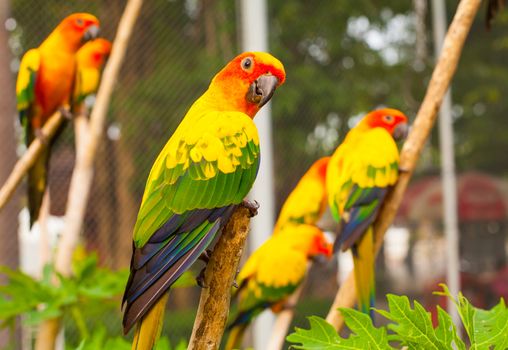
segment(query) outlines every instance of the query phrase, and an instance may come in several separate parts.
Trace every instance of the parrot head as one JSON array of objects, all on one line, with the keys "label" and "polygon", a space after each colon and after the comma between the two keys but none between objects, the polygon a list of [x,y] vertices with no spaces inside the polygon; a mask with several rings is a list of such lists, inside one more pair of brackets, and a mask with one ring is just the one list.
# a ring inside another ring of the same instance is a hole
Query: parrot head
[{"label": "parrot head", "polygon": [[105,39],[101,38],[96,39],[88,42],[84,45],[79,50],[77,54],[77,58],[78,64],[83,66],[100,69],[109,55],[111,51],[111,42]]},{"label": "parrot head", "polygon": [[309,259],[312,259],[322,257],[330,258],[333,253],[333,248],[331,243],[326,238],[322,230],[313,225],[303,224],[296,224],[292,225],[286,225],[277,236],[280,239],[284,240],[295,249],[304,251]]},{"label": "parrot head", "polygon": [[372,128],[379,127],[383,128],[389,132],[396,141],[405,139],[407,135],[409,130],[408,123],[408,119],[401,111],[394,109],[386,108],[373,111],[366,115],[362,120],[360,124],[368,128]]},{"label": "parrot head", "polygon": [[99,20],[93,15],[86,13],[75,13],[66,17],[54,30],[64,38],[64,42],[68,43],[71,48],[76,51],[79,49],[84,42],[94,39],[99,35]]},{"label": "parrot head", "polygon": [[246,52],[237,56],[224,67],[213,79],[208,90],[218,96],[217,100],[222,102],[220,108],[223,110],[229,109],[243,112],[253,118],[258,110],[270,100],[276,88],[285,82],[285,71],[281,62],[270,54],[263,52]]}]

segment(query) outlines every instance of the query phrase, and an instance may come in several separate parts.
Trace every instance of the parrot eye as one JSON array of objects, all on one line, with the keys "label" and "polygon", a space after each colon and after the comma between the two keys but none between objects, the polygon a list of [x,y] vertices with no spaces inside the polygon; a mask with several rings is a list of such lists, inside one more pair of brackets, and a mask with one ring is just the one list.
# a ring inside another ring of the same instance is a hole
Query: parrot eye
[{"label": "parrot eye", "polygon": [[394,117],[390,115],[385,115],[383,118],[385,122],[390,123],[392,123],[394,119]]},{"label": "parrot eye", "polygon": [[76,24],[81,27],[82,25],[83,27],[84,23],[83,19],[79,18],[76,20]]},{"label": "parrot eye", "polygon": [[251,57],[246,57],[248,58],[244,58],[241,62],[241,68],[245,71],[249,73],[251,73],[253,69],[253,61]]}]

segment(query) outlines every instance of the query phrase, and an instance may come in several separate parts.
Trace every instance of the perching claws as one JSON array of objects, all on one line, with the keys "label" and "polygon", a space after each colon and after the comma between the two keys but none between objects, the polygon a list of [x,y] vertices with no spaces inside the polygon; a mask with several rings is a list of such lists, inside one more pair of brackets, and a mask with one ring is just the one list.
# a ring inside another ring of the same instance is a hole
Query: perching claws
[{"label": "perching claws", "polygon": [[47,146],[49,142],[49,140],[47,136],[40,128],[36,128],[35,130],[34,128],[34,134],[36,137],[42,144]]},{"label": "perching claws", "polygon": [[243,200],[242,204],[241,205],[247,209],[249,210],[250,217],[253,217],[257,215],[258,214],[259,204],[256,200],[252,201],[247,200]]},{"label": "perching claws", "polygon": [[199,273],[196,278],[196,281],[199,287],[204,288],[208,288],[205,283],[205,273],[206,267],[204,267]]}]

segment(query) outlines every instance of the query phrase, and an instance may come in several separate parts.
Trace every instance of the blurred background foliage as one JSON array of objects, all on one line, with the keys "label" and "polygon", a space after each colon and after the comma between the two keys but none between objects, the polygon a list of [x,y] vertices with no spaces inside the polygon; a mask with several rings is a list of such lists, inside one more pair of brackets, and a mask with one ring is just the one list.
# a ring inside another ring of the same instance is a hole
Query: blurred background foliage
[{"label": "blurred background foliage", "polygon": [[[276,93],[272,106],[277,209],[311,162],[319,156],[330,154],[348,130],[366,112],[381,105],[401,109],[413,118],[423,97],[434,61],[429,7],[426,13],[418,13],[413,6],[426,0],[402,1],[323,1],[268,1],[270,40],[270,51],[285,64],[288,82]],[[144,4],[118,81],[108,116],[107,139],[102,143],[98,158],[93,191],[88,208],[83,241],[88,250],[96,251],[101,265],[116,270],[126,268],[130,262],[132,229],[148,173],[157,155],[178,124],[188,107],[204,90],[212,77],[221,66],[240,51],[239,0],[152,0]],[[504,178],[508,171],[508,159],[502,150],[508,149],[508,132],[505,126],[508,90],[508,11],[500,12],[490,32],[485,29],[483,8],[468,38],[452,88],[458,171],[483,170]],[[14,78],[22,53],[40,43],[63,17],[72,12],[84,11],[96,14],[102,21],[102,35],[112,40],[125,0],[9,0],[10,13],[4,27],[9,31],[9,48],[0,47],[0,55],[12,55],[11,70]],[[72,129],[68,128],[52,158],[50,184],[52,200],[51,215],[63,216],[74,158]],[[164,332],[176,340],[189,336],[200,289],[194,288],[173,293]],[[301,309],[323,316],[336,287],[335,268],[332,264],[319,269],[306,288],[306,295],[312,303],[302,303]],[[419,174],[435,172],[439,165],[437,135],[435,131],[419,165]],[[120,334],[120,313],[112,312],[103,316],[112,334]],[[449,0],[447,4],[450,20],[458,2]],[[18,259],[14,254],[3,261]],[[380,293],[386,289],[381,281]],[[70,342],[78,345],[77,337]],[[296,322],[304,323],[302,316]]]}]

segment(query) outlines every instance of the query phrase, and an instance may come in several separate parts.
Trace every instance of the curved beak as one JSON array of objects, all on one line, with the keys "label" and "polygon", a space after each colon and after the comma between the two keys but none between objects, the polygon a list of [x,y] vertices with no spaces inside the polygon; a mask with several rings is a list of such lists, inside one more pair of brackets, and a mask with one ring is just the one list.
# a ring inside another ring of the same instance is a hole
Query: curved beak
[{"label": "curved beak", "polygon": [[259,108],[265,105],[271,98],[279,83],[278,78],[273,75],[269,74],[264,74],[254,81],[249,87],[246,97],[247,101],[257,104]]},{"label": "curved beak", "polygon": [[99,34],[100,30],[99,26],[95,25],[91,25],[84,33],[82,41],[84,42],[97,38]]},{"label": "curved beak", "polygon": [[396,126],[392,134],[393,138],[397,141],[404,140],[407,136],[409,132],[409,127],[407,123],[401,123]]}]

